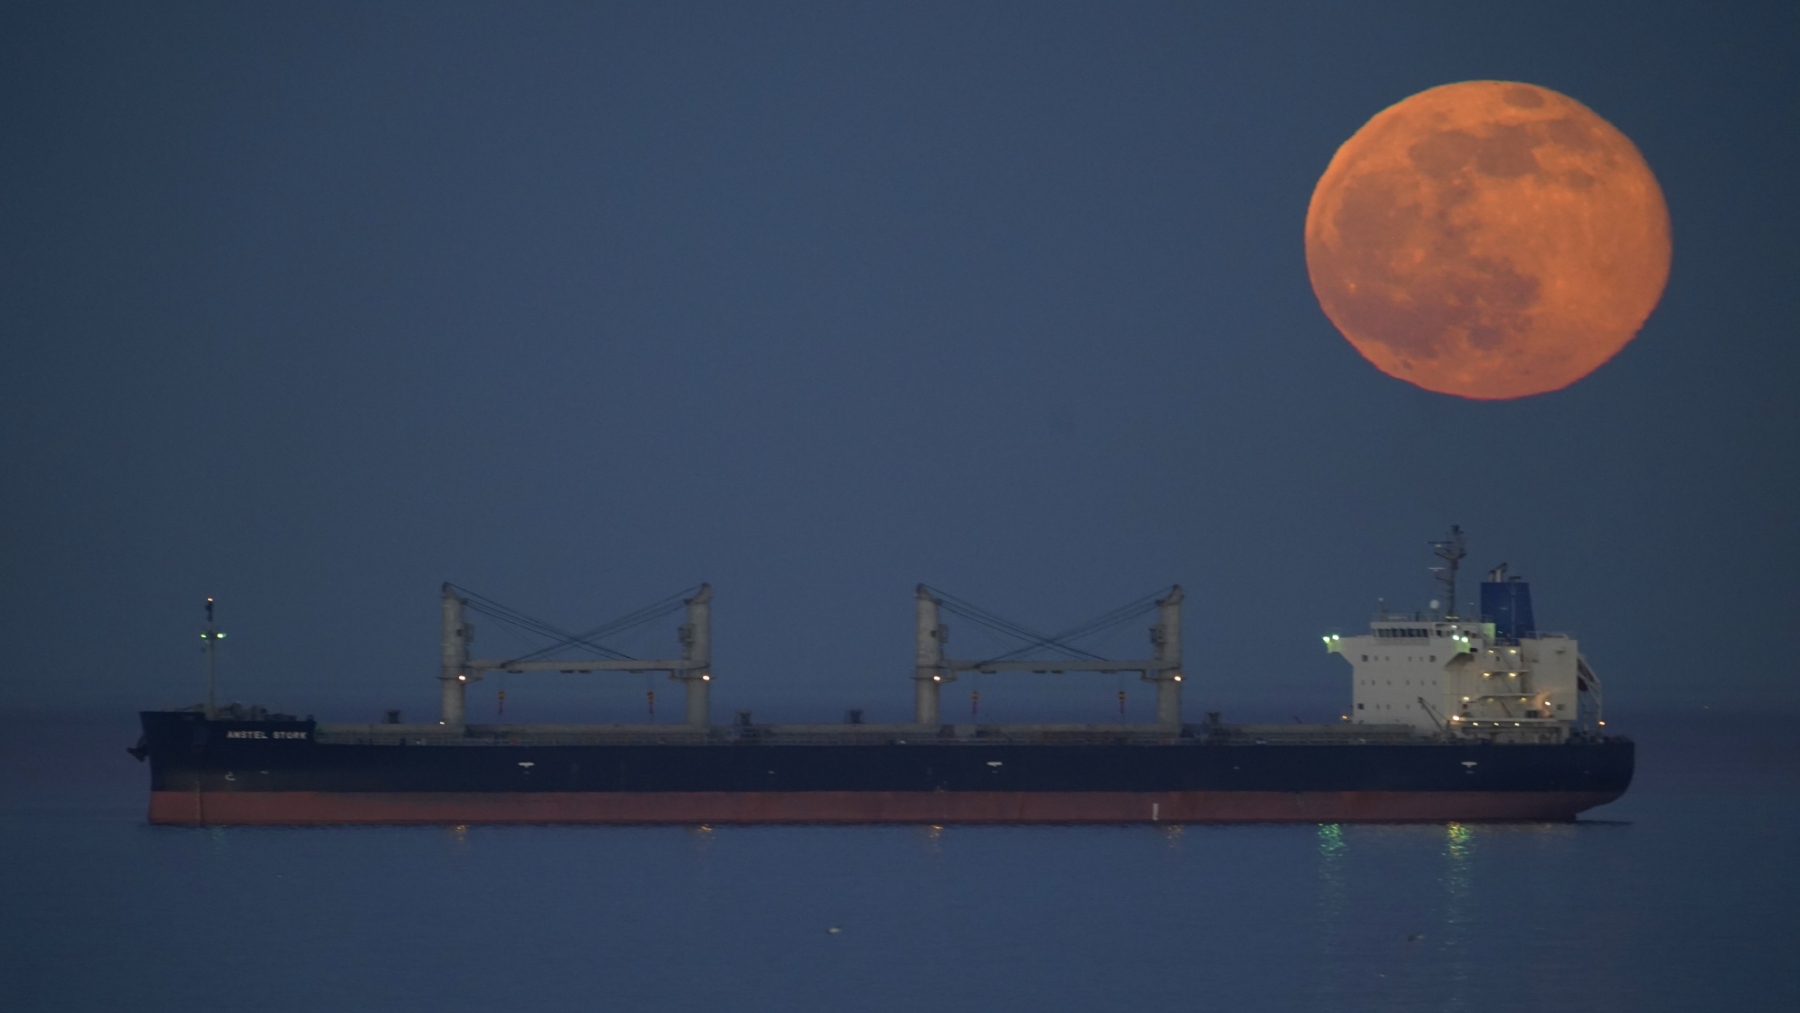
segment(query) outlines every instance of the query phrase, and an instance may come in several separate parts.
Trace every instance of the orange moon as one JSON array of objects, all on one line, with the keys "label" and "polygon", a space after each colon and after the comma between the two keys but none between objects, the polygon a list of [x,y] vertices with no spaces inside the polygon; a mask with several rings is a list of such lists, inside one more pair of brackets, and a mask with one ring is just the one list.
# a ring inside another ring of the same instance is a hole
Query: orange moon
[{"label": "orange moon", "polygon": [[1312,286],[1326,315],[1361,354],[1383,372],[1426,389],[1473,399],[1511,399],[1561,389],[1591,373],[1632,340],[1658,301],[1668,277],[1671,255],[1669,219],[1662,192],[1643,157],[1627,137],[1583,104],[1549,89],[1515,82],[1475,81],[1441,86],[1412,96],[1378,113],[1339,149],[1314,190],[1305,223],[1306,259]]}]

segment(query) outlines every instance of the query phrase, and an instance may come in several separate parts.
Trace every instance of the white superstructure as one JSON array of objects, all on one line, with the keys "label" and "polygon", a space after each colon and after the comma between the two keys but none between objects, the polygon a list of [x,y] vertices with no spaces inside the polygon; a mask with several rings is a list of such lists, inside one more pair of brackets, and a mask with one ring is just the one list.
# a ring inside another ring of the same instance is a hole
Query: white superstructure
[{"label": "white superstructure", "polygon": [[[1342,655],[1352,666],[1353,692],[1348,721],[1360,724],[1407,725],[1426,733],[1519,742],[1562,742],[1577,730],[1600,724],[1600,683],[1580,653],[1578,642],[1568,634],[1536,631],[1532,620],[1528,586],[1516,578],[1507,579],[1503,564],[1482,585],[1483,608],[1496,613],[1474,619],[1435,612],[1411,613],[1378,612],[1366,636],[1325,635],[1326,650]],[[1454,557],[1438,553],[1451,562],[1444,577],[1454,602],[1455,561],[1461,558],[1460,532],[1453,530],[1456,546]]]}]

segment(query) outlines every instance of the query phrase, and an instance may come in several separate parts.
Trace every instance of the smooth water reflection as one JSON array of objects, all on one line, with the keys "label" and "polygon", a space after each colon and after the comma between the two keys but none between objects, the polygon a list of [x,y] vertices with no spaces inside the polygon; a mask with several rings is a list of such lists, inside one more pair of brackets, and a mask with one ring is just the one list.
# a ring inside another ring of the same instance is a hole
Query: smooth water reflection
[{"label": "smooth water reflection", "polygon": [[[1795,884],[1785,858],[1764,894],[1732,893],[1736,907],[1695,918],[1679,887],[1695,873],[1676,832],[1626,825],[752,828],[449,827],[280,830],[150,828],[127,812],[113,819],[0,818],[0,836],[14,865],[36,872],[7,882],[0,904],[19,915],[1,932],[14,966],[3,984],[6,1008],[179,1008],[223,996],[208,953],[257,978],[261,1009],[409,1007],[472,1009],[528,1001],[536,1009],[583,1009],[599,993],[624,1006],[707,1010],[729,997],[733,1006],[883,1009],[937,1008],[1034,1009],[1230,1001],[1234,1008],[1483,1010],[1510,1008],[1659,1009],[1724,991],[1749,1010],[1793,983],[1768,971],[1753,989],[1742,968],[1775,967],[1794,937],[1780,897]],[[1739,869],[1771,872],[1774,834],[1735,840]],[[459,926],[480,961],[453,956],[437,944],[446,926]],[[1736,968],[1700,991],[1680,965]],[[1677,915],[1687,921],[1682,943],[1654,929]],[[1716,827],[1686,837],[1688,849],[1707,849]],[[1692,945],[1708,932],[1730,940],[1728,948]],[[77,974],[98,961],[118,975]]]}]

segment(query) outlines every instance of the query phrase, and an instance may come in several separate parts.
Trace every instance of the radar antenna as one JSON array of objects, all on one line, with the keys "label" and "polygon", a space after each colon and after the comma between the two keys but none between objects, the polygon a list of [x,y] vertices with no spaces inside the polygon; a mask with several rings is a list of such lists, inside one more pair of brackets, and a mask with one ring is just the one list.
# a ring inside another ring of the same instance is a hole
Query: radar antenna
[{"label": "radar antenna", "polygon": [[1433,548],[1434,554],[1445,562],[1445,566],[1432,568],[1436,579],[1444,585],[1447,605],[1446,618],[1456,618],[1456,587],[1458,566],[1466,554],[1463,532],[1457,524],[1450,528],[1448,539],[1429,543]]}]

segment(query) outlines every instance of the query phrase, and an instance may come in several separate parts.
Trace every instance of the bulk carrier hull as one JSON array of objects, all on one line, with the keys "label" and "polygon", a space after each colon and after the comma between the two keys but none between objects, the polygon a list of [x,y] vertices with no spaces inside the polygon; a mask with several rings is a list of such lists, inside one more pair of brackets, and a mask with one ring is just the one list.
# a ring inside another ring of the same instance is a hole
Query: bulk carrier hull
[{"label": "bulk carrier hull", "polygon": [[472,726],[455,733],[432,726],[330,726],[308,721],[216,721],[195,710],[143,713],[144,736],[136,752],[152,763],[151,823],[196,825],[476,823],[708,824],[747,823],[1113,823],[1564,820],[1620,797],[1631,782],[1635,747],[1625,739],[1590,739],[1551,744],[1508,744],[1442,740],[1355,727],[1197,725],[1157,732],[1138,727],[952,726],[779,726],[684,729]]}]

